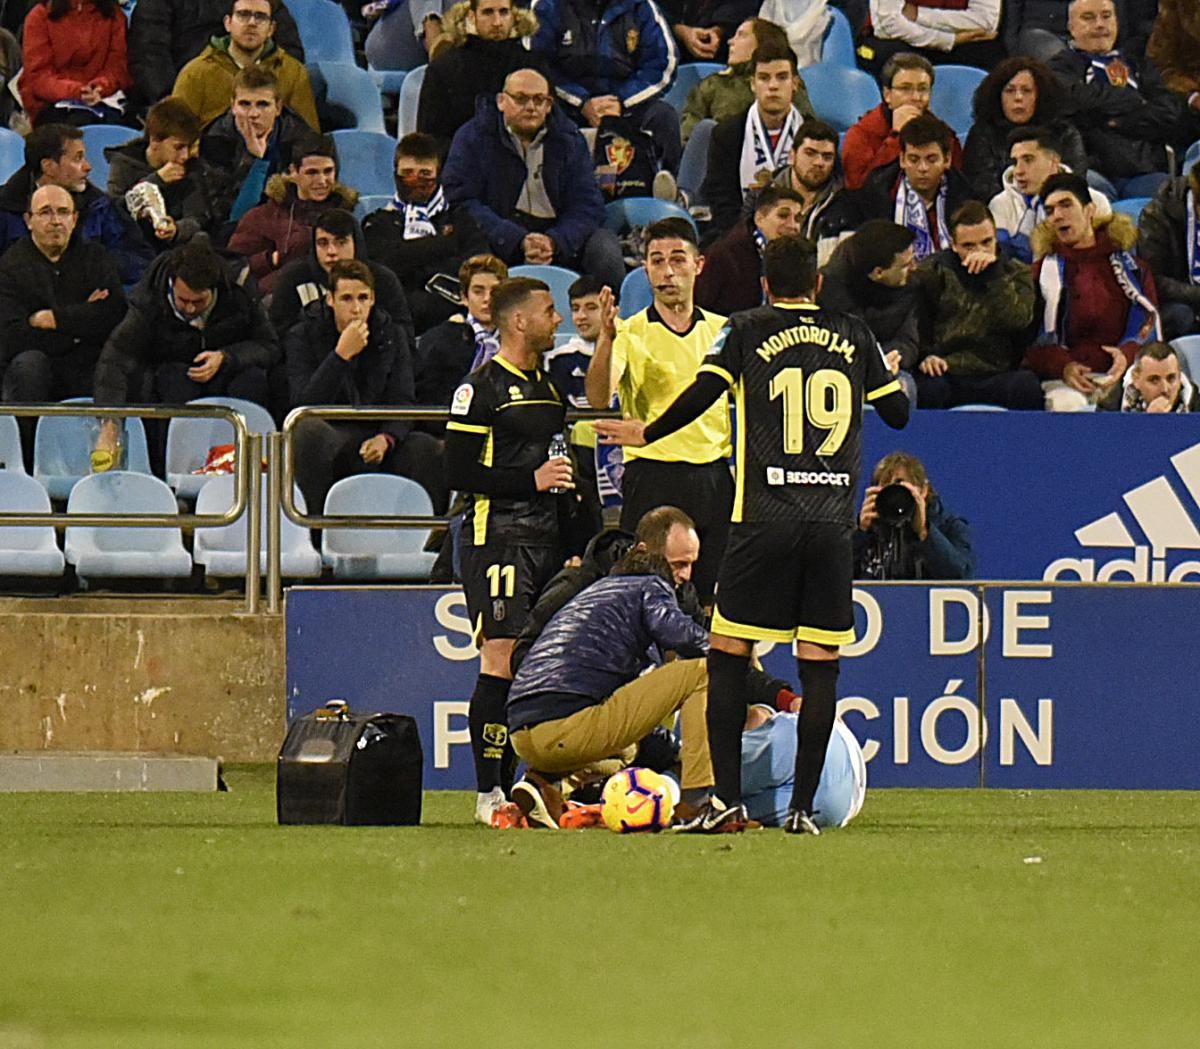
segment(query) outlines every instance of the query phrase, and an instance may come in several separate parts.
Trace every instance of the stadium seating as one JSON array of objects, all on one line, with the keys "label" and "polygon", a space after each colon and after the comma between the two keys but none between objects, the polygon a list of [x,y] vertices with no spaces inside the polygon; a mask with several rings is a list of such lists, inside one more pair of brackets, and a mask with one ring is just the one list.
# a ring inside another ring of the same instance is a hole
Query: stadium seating
[{"label": "stadium seating", "polygon": [[1182,167],[1182,173],[1185,177],[1200,159],[1200,141],[1197,141],[1188,148],[1185,154]]},{"label": "stadium seating", "polygon": [[[183,578],[192,575],[192,559],[183,545],[180,528],[176,527],[153,528],[68,526],[66,530],[65,551],[67,562],[73,565],[81,585],[86,586],[93,578]],[[166,483],[154,477],[125,471],[111,471],[82,478],[71,491],[67,507],[68,514],[115,513],[177,514],[178,510],[174,494]]]},{"label": "stadium seating", "polygon": [[1176,351],[1179,356],[1183,369],[1194,382],[1200,382],[1200,335],[1189,335],[1177,338],[1171,341],[1171,345]]},{"label": "stadium seating", "polygon": [[354,65],[355,59],[352,33],[347,15],[340,5],[330,0],[286,0],[286,5],[295,19],[307,62],[333,62]]},{"label": "stadium seating", "polygon": [[712,133],[717,121],[710,119],[703,119],[696,124],[684,148],[677,179],[678,188],[685,192],[692,203],[701,202],[701,191],[706,173],[709,149]]},{"label": "stadium seating", "polygon": [[971,403],[969,404],[957,405],[948,410],[953,411],[993,412],[1003,412],[1009,410],[1002,406],[979,403]]},{"label": "stadium seating", "polygon": [[368,63],[368,73],[373,79],[379,91],[384,94],[398,97],[402,90],[403,83],[407,76],[407,71],[400,70],[377,69]]},{"label": "stadium seating", "polygon": [[1136,223],[1142,211],[1152,198],[1146,197],[1138,197],[1111,201],[1113,212],[1127,215]]},{"label": "stadium seating", "polygon": [[866,112],[880,104],[881,96],[877,82],[868,74],[855,68],[822,63],[805,68],[803,76],[815,114],[841,132],[847,130]]},{"label": "stadium seating", "polygon": [[619,234],[635,227],[646,226],[658,220],[670,217],[684,218],[695,229],[696,223],[685,209],[676,204],[651,197],[631,197],[613,201],[607,204],[605,224],[606,228]]},{"label": "stadium seating", "polygon": [[[165,474],[168,483],[180,498],[194,499],[214,476],[194,475],[193,471],[204,465],[212,446],[234,443],[233,427],[223,419],[182,418],[172,418],[167,429]],[[220,405],[240,412],[249,431],[263,434],[273,432],[276,428],[268,411],[261,406],[238,398],[222,397],[200,398],[189,403],[189,407]]]},{"label": "stadium seating", "polygon": [[653,302],[653,296],[648,277],[643,267],[638,267],[627,274],[622,284],[619,305],[619,314],[622,319],[627,318],[648,307]]},{"label": "stadium seating", "polygon": [[24,165],[24,141],[20,135],[7,128],[0,128],[0,179],[6,180]]},{"label": "stadium seating", "polygon": [[971,66],[952,64],[936,66],[936,76],[930,101],[930,110],[952,128],[961,140],[965,138],[974,120],[973,105],[974,93],[987,74],[984,70]]},{"label": "stadium seating", "polygon": [[831,16],[831,21],[824,38],[821,59],[821,64],[839,65],[850,68],[857,67],[853,32],[846,16],[840,9],[830,6],[828,9]]},{"label": "stadium seating", "polygon": [[326,87],[326,99],[331,103],[339,104],[354,113],[356,119],[355,130],[386,133],[383,110],[379,87],[369,73],[355,65],[330,62],[316,63]]},{"label": "stadium seating", "polygon": [[354,216],[361,222],[371,213],[386,207],[393,199],[393,195],[373,194],[361,194],[358,199],[353,211]]},{"label": "stadium seating", "polygon": [[335,131],[332,134],[338,153],[340,180],[364,195],[393,195],[395,183],[394,176],[394,159],[395,141],[390,136],[377,132],[350,129]]},{"label": "stadium seating", "polygon": [[510,277],[528,277],[543,281],[549,285],[557,308],[563,319],[558,330],[563,333],[573,333],[577,330],[571,317],[568,289],[580,275],[573,270],[553,265],[521,265],[510,268],[509,273]]},{"label": "stadium seating", "polygon": [[[94,418],[86,416],[39,417],[35,433],[34,456],[34,477],[47,488],[51,499],[62,500],[67,498],[78,481],[91,473],[90,455],[94,445],[98,424]],[[123,455],[125,471],[151,475],[145,430],[141,418],[131,417],[124,420]],[[91,398],[77,398],[62,403],[91,403]]]},{"label": "stadium seating", "polygon": [[[233,523],[223,527],[195,529],[194,561],[205,568],[206,575],[216,578],[239,578],[245,575],[247,556],[248,513],[244,513]],[[296,524],[280,509],[280,568],[282,576],[289,578],[315,578],[320,576],[322,568],[321,556],[312,544],[308,530]],[[235,501],[234,476],[224,475],[213,479],[198,493],[196,513],[217,514],[227,511]],[[265,544],[267,521],[267,477],[262,477],[260,515],[260,565],[262,573],[267,571]],[[307,512],[302,495],[297,487],[294,491],[295,506],[302,512]]]},{"label": "stadium seating", "polygon": [[0,417],[0,471],[5,471],[25,473],[21,438],[18,423],[15,417],[5,415]]},{"label": "stadium seating", "polygon": [[714,62],[693,62],[682,64],[677,67],[675,80],[662,98],[673,106],[676,111],[681,114],[690,92],[700,81],[726,68],[721,64]]},{"label": "stadium seating", "polygon": [[86,125],[81,128],[87,159],[92,168],[89,181],[103,191],[107,191],[109,164],[104,152],[106,148],[123,144],[138,136],[139,132],[131,128],[115,125]]},{"label": "stadium seating", "polygon": [[399,94],[397,118],[397,134],[399,138],[416,131],[420,94],[425,74],[426,66],[420,66],[408,72],[402,83]]},{"label": "stadium seating", "polygon": [[[322,538],[322,558],[337,579],[403,579],[415,581],[427,581],[437,555],[423,551],[430,531],[416,528],[370,529],[329,528],[324,530]],[[324,508],[325,514],[368,516],[384,515],[405,516],[432,515],[432,508],[427,492],[414,481],[388,474],[363,474],[339,480],[329,491]]]},{"label": "stadium seating", "polygon": [[[58,549],[53,526],[47,525],[28,527],[0,527],[0,576],[25,576],[54,577],[63,575],[65,562],[62,552]],[[45,490],[38,482],[21,471],[0,470],[0,512],[23,513],[48,513],[51,509],[49,497]]]}]

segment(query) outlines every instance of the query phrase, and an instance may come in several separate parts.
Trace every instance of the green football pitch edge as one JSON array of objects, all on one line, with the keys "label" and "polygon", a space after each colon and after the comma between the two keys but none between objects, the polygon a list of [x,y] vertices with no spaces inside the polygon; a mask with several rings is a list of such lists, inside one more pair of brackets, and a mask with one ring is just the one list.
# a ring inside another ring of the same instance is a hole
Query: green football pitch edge
[{"label": "green football pitch edge", "polygon": [[1146,792],[874,791],[851,827],[809,840],[770,830],[721,837],[618,836],[605,832],[490,831],[470,825],[472,795],[427,793],[422,828],[277,827],[270,767],[233,767],[223,794],[0,795],[0,1049],[236,1049],[240,1047],[367,1047],[717,1049],[760,1047],[1156,1049],[1197,1045],[1200,1016],[1200,794]]}]

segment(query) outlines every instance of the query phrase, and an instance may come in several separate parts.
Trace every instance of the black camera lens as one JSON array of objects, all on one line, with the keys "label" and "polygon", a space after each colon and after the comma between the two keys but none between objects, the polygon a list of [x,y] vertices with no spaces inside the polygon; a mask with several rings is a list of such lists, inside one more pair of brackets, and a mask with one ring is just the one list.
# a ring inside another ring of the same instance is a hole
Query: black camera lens
[{"label": "black camera lens", "polygon": [[876,496],[876,511],[881,525],[890,529],[897,529],[913,519],[916,506],[914,497],[908,488],[898,482],[884,487]]}]

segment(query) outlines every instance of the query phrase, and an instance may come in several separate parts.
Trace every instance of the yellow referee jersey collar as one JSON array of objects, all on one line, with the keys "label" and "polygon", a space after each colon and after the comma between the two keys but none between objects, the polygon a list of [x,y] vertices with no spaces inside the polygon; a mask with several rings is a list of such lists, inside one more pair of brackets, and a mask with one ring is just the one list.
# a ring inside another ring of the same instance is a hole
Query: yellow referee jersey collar
[{"label": "yellow referee jersey collar", "polygon": [[685,337],[693,330],[695,326],[703,321],[704,317],[703,311],[698,307],[694,306],[687,330],[683,332],[677,332],[666,323],[658,312],[653,302],[647,309],[648,322],[660,324],[674,335],[681,338]]}]

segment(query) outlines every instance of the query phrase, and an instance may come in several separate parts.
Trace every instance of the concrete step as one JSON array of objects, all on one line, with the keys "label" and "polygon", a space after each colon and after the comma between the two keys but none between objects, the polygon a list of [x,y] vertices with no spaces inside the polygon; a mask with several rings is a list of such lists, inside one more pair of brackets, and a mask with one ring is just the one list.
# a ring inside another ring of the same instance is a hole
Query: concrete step
[{"label": "concrete step", "polygon": [[13,752],[0,754],[0,792],[63,791],[216,791],[218,778],[218,764],[215,758],[180,755],[131,753],[44,751],[40,752]]}]

